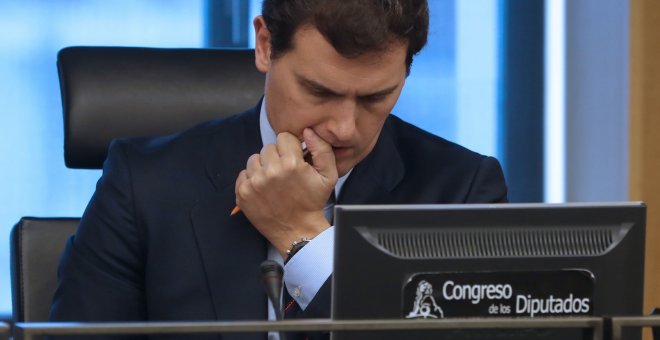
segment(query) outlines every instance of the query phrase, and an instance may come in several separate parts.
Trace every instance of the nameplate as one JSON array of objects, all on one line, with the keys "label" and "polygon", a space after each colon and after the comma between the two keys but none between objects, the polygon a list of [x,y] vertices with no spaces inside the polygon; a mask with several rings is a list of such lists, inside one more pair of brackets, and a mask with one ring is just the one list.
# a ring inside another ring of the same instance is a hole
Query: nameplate
[{"label": "nameplate", "polygon": [[594,276],[590,271],[578,269],[567,269],[552,271],[484,272],[436,273],[418,273],[413,275],[403,288],[402,317],[410,319],[433,319],[457,317],[521,317],[593,315]]}]

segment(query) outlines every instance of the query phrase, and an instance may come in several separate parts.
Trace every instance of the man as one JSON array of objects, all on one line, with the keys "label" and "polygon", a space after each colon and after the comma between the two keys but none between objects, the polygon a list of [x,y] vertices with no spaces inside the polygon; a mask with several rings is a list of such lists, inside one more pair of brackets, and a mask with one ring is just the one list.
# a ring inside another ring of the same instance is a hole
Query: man
[{"label": "man", "polygon": [[[497,160],[477,154],[414,127],[389,114],[402,90],[414,56],[424,45],[429,24],[426,0],[265,0],[262,15],[254,20],[256,39],[256,68],[266,73],[265,98],[256,108],[235,116],[203,124],[188,131],[168,137],[116,141],[111,146],[97,190],[86,211],[76,235],[68,243],[60,267],[60,278],[51,313],[53,321],[164,320],[255,320],[273,318],[260,284],[259,263],[268,258],[285,263],[285,289],[293,299],[287,309],[297,317],[329,317],[333,243],[332,217],[325,214],[334,204],[327,201],[334,196],[338,204],[455,203],[506,202],[506,186]],[[305,161],[302,141],[312,157]],[[240,213],[230,216],[233,206],[240,206]],[[248,337],[244,335],[224,335],[223,339]]]}]

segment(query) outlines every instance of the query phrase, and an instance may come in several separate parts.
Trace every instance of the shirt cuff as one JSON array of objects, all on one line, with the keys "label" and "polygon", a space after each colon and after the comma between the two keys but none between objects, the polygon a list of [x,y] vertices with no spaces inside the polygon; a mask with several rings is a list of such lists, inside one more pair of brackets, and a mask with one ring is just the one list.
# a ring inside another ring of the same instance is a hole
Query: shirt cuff
[{"label": "shirt cuff", "polygon": [[334,237],[334,227],[331,226],[313,239],[296,253],[285,265],[283,279],[290,296],[296,301],[301,309],[305,310],[319,290],[332,273],[333,267]]}]

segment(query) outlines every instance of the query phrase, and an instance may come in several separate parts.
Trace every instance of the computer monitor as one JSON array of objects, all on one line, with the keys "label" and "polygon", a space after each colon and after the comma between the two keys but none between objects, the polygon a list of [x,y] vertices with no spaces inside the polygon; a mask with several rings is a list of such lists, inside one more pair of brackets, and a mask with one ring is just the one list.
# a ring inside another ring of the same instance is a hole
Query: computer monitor
[{"label": "computer monitor", "polygon": [[[642,315],[645,235],[645,204],[638,202],[623,203],[447,205],[368,205],[337,206],[335,210],[335,243],[331,317],[335,320],[480,317],[513,317]],[[582,330],[505,330],[439,331],[414,333],[394,332],[368,334],[363,332],[333,334],[334,339],[560,339],[583,339],[588,335]],[[640,340],[640,331],[632,329],[623,338]]]}]

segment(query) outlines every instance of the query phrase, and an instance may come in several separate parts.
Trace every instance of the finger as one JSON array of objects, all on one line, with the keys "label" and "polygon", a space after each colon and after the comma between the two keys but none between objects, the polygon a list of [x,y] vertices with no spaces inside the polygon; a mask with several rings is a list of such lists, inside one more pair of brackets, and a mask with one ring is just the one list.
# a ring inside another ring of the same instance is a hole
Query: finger
[{"label": "finger", "polygon": [[236,199],[235,203],[243,209],[245,208],[245,201],[251,199],[254,195],[254,191],[251,180],[244,180],[236,189]]},{"label": "finger", "polygon": [[294,135],[288,132],[284,132],[277,135],[277,150],[280,158],[285,162],[289,163],[290,165],[294,165],[299,162],[303,161],[303,153],[301,143],[299,139]]},{"label": "finger", "polygon": [[247,172],[246,170],[242,170],[239,174],[236,181],[235,186],[235,190],[236,202],[238,205],[239,195],[240,197],[240,192],[239,188],[248,180],[247,176]]},{"label": "finger", "polygon": [[303,132],[303,137],[312,158],[314,168],[323,176],[335,182],[337,178],[337,171],[335,157],[331,145],[321,138],[310,128],[306,128]]},{"label": "finger", "polygon": [[260,163],[263,168],[267,168],[275,166],[279,163],[279,155],[277,150],[277,146],[274,144],[267,144],[261,149],[260,156]]},{"label": "finger", "polygon": [[261,158],[259,154],[252,154],[248,159],[246,167],[246,172],[247,178],[250,178],[254,176],[257,172],[261,170],[262,167],[261,162]]},{"label": "finger", "polygon": [[263,161],[260,154],[254,154],[248,158],[246,172],[247,170],[248,182],[243,186],[248,186],[252,190],[263,187],[261,186],[264,182],[264,172]]},{"label": "finger", "polygon": [[235,185],[235,193],[239,192],[238,191],[238,188],[247,178],[246,170],[242,170],[239,174],[236,180]]}]

